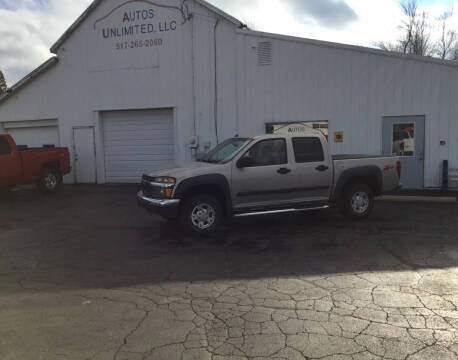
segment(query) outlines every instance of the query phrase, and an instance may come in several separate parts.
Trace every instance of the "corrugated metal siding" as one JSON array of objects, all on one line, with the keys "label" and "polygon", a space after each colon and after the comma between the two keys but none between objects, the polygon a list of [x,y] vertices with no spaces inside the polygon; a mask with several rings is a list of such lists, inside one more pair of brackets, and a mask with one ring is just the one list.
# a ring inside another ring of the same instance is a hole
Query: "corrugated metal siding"
[{"label": "corrugated metal siding", "polygon": [[[240,106],[239,117],[251,121],[241,122],[240,135],[253,135],[264,131],[264,123],[269,122],[284,122],[329,120],[331,139],[334,131],[344,131],[345,141],[341,144],[330,143],[332,153],[347,153],[380,154],[382,147],[382,120],[384,116],[426,115],[425,162],[425,187],[440,187],[441,175],[441,161],[448,158],[453,165],[458,162],[457,142],[458,114],[456,109],[458,100],[458,68],[436,64],[324,46],[310,44],[247,33],[240,33],[238,43],[240,47],[238,89]],[[266,70],[257,65],[257,54],[252,50],[259,42],[268,40],[272,41],[275,65]],[[448,140],[447,146],[440,146],[440,140]]]},{"label": "corrugated metal siding", "polygon": [[12,128],[6,129],[6,132],[11,135],[14,139],[17,145],[25,145],[29,147],[42,147],[45,145],[54,145],[55,147],[59,147],[59,135],[57,126],[50,126],[48,127],[24,127]]}]

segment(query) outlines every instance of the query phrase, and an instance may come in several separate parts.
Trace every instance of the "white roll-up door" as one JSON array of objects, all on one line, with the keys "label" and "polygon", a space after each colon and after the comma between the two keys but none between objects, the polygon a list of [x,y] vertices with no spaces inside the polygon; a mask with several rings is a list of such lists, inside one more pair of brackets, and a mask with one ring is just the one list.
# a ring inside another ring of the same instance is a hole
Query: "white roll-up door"
[{"label": "white roll-up door", "polygon": [[40,147],[52,145],[56,147],[60,147],[59,135],[57,123],[57,120],[45,120],[41,121],[25,121],[4,123],[3,125],[7,133],[13,137],[17,145],[25,145],[29,147]]},{"label": "white roll-up door", "polygon": [[106,183],[139,183],[143,174],[150,171],[168,167],[174,163],[174,144],[173,111],[168,109],[162,110],[120,111],[106,112],[102,113],[104,144]]}]

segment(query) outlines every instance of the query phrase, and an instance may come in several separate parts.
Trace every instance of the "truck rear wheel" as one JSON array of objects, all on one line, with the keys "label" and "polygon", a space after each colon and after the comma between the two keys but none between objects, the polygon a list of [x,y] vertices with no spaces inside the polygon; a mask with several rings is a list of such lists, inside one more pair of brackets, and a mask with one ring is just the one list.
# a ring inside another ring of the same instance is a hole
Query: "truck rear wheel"
[{"label": "truck rear wheel", "polygon": [[372,212],[374,205],[374,194],[371,188],[365,184],[355,184],[348,187],[344,194],[340,207],[343,214],[348,218],[357,220],[362,219],[369,217]]},{"label": "truck rear wheel", "polygon": [[222,208],[220,203],[217,199],[210,195],[202,194],[204,195],[197,195],[185,200],[184,204],[180,213],[180,221],[182,225],[196,235],[207,236],[215,232],[221,222],[222,214]]},{"label": "truck rear wheel", "polygon": [[62,176],[58,170],[54,168],[49,167],[42,170],[39,185],[40,190],[46,193],[51,193],[57,190],[58,187],[61,181]]}]

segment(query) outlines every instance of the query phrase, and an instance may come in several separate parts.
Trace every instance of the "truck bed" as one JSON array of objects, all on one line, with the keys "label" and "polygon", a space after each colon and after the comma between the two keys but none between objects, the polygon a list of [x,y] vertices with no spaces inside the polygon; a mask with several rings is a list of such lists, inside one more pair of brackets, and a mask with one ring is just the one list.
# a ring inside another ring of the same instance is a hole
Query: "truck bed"
[{"label": "truck bed", "polygon": [[21,159],[24,182],[35,182],[40,178],[41,170],[44,164],[51,163],[58,167],[61,174],[66,175],[70,170],[69,154],[67,148],[44,147],[42,148],[28,148],[23,150],[19,150],[19,154]]},{"label": "truck bed", "polygon": [[391,191],[399,186],[399,178],[397,174],[397,163],[399,159],[398,157],[382,155],[365,155],[344,154],[340,155],[333,155],[332,160],[334,167],[334,187],[337,187],[337,181],[342,177],[344,172],[354,169],[370,168],[378,167],[379,172],[382,176],[383,192]]},{"label": "truck bed", "polygon": [[0,139],[4,145],[2,146],[8,157],[0,156],[0,185],[7,186],[12,186],[22,184],[36,183],[40,181],[44,170],[51,168],[58,172],[60,178],[70,172],[70,158],[68,149],[61,147],[54,147],[54,145],[45,145],[42,147],[28,147],[25,145],[17,145],[11,135],[7,134],[0,134]]}]

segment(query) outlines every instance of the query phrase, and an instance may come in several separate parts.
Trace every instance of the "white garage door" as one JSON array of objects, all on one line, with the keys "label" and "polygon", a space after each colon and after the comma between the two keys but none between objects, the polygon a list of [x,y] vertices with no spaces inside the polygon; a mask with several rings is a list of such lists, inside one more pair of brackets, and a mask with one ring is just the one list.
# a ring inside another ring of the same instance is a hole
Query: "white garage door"
[{"label": "white garage door", "polygon": [[10,134],[18,145],[26,145],[29,147],[42,147],[45,145],[53,145],[57,147],[60,145],[59,142],[58,126],[51,126],[49,127],[35,127],[13,128],[9,128],[6,130],[8,134]]},{"label": "white garage door", "polygon": [[141,111],[126,111],[104,112],[102,116],[103,122],[105,162],[106,182],[111,183],[140,183],[142,175],[146,172],[167,167],[174,163],[174,145],[173,110],[143,110]]}]

